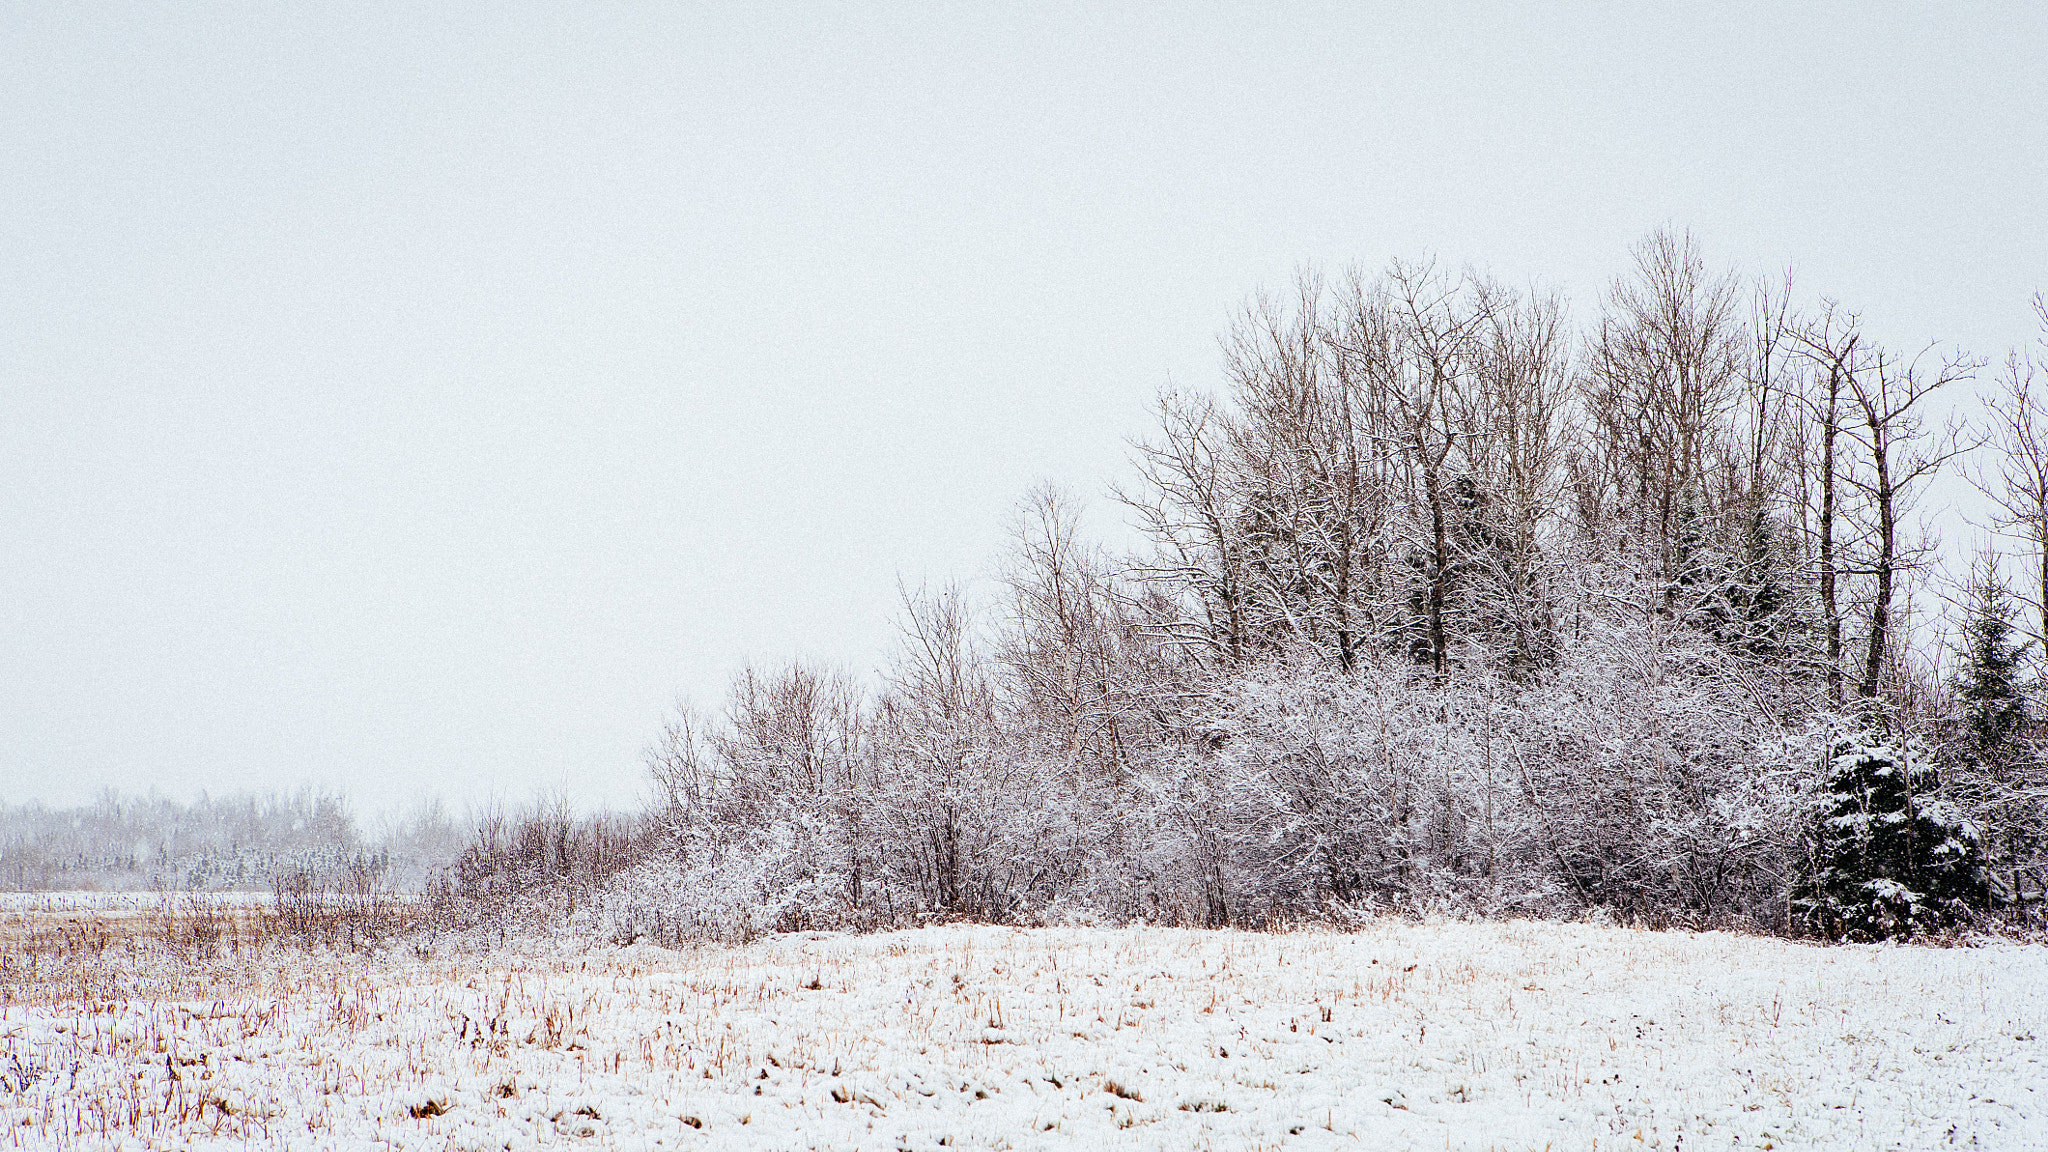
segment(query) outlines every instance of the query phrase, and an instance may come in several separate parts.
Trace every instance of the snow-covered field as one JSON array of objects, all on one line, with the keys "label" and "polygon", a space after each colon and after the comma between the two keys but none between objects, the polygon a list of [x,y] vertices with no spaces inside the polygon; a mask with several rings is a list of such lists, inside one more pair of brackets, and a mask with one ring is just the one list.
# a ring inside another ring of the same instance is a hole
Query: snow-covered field
[{"label": "snow-covered field", "polygon": [[2048,1147],[2048,948],[1807,947],[1769,939],[1558,925],[1387,922],[1352,933],[948,927],[864,937],[786,936],[735,948],[319,958],[279,948],[254,961],[172,972],[102,955],[96,976],[0,976],[0,1147],[614,1148],[1295,1148],[1440,1149]]}]

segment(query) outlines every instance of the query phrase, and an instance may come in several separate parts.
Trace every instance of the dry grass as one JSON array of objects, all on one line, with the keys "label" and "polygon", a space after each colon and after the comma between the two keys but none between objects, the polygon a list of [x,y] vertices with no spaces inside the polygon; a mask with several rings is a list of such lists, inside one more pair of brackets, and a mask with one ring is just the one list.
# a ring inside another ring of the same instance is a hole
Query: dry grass
[{"label": "dry grass", "polygon": [[1165,1147],[1276,1147],[1299,1138],[1381,1146],[1521,1147],[1514,1135],[1540,1122],[1558,1139],[1702,1139],[1707,1116],[1759,1148],[1815,1123],[1809,1103],[1838,1097],[1870,1134],[1913,1135],[1917,1116],[1949,1115],[1990,1134],[1997,1106],[1962,1099],[2032,1056],[2038,1021],[2003,1018],[2001,960],[1967,951],[1815,949],[1769,940],[1549,925],[1375,925],[1353,934],[947,928],[869,937],[787,936],[738,947],[417,955],[287,946],[256,923],[223,931],[208,950],[178,934],[142,927],[15,923],[7,929],[45,949],[38,979],[0,979],[0,1146],[193,1148],[211,1141],[297,1147],[528,1147],[575,1139],[711,1147],[844,1146],[859,1126],[960,1137],[952,1145],[1050,1147],[1095,1140]]},{"label": "dry grass", "polygon": [[301,963],[309,949],[355,950],[403,935],[422,915],[418,903],[385,897],[374,904],[330,903],[312,910],[267,899],[172,892],[132,904],[102,907],[50,897],[0,906],[0,1010],[11,1004],[91,1003],[144,996],[202,998],[266,966]]}]

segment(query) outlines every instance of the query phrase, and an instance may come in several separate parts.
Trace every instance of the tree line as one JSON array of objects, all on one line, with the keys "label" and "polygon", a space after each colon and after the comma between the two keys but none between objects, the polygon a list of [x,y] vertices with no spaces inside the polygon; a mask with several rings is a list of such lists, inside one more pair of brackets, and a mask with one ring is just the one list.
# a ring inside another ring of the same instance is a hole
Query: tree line
[{"label": "tree line", "polygon": [[[485,839],[450,890],[532,891],[520,874],[581,877],[570,909],[621,940],[901,925],[935,917],[1264,926],[1385,911],[1601,917],[1870,939],[2037,920],[2047,882],[2048,787],[2035,694],[2048,606],[2048,414],[2038,390],[2048,342],[1990,367],[1961,354],[1887,347],[1848,305],[1713,271],[1690,235],[1661,230],[1644,239],[1583,328],[1556,294],[1411,261],[1336,277],[1304,272],[1284,295],[1256,297],[1223,334],[1224,387],[1162,394],[1114,498],[1144,543],[1126,555],[1087,539],[1076,500],[1048,486],[1021,503],[996,598],[974,601],[957,586],[903,590],[898,643],[874,684],[809,663],[740,672],[718,714],[679,710],[648,754],[659,799],[637,832],[607,825],[580,855],[572,823]],[[1989,499],[1997,542],[1966,580],[1943,577],[1918,505],[1942,474],[1973,481]]]},{"label": "tree line", "polygon": [[289,793],[200,795],[188,804],[153,792],[138,797],[107,789],[87,805],[52,808],[39,803],[0,804],[0,891],[33,892],[89,891],[170,892],[270,891],[281,879],[307,885],[337,880],[350,873],[373,873],[381,886],[418,891],[447,869],[472,837],[437,801],[425,803],[365,834],[342,796],[305,787]]}]

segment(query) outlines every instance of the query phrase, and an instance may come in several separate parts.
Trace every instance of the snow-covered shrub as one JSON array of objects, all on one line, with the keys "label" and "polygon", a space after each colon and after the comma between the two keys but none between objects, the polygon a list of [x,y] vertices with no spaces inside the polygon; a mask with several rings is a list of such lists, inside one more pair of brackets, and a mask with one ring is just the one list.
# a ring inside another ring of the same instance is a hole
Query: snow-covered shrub
[{"label": "snow-covered shrub", "polygon": [[606,888],[612,878],[638,861],[648,848],[648,829],[637,819],[610,816],[578,817],[557,797],[513,816],[493,810],[478,817],[472,841],[451,867],[428,886],[425,927],[433,931],[548,931],[575,914]]},{"label": "snow-covered shrub", "polygon": [[734,938],[762,932],[866,927],[956,917],[1001,921],[1042,916],[1087,867],[1098,847],[1077,834],[1076,819],[1091,806],[1084,784],[1006,729],[987,667],[973,649],[966,613],[956,594],[907,597],[906,641],[883,692],[869,699],[847,678],[799,666],[767,675],[748,671],[736,680],[725,721],[714,726],[686,716],[673,723],[650,758],[664,795],[657,860],[621,878],[605,895],[614,933]]},{"label": "snow-covered shrub", "polygon": [[1518,851],[1508,796],[1509,777],[1504,746],[1487,747],[1495,735],[1459,707],[1450,709],[1411,668],[1395,664],[1350,675],[1312,665],[1274,662],[1237,681],[1217,702],[1218,747],[1167,767],[1199,781],[1208,829],[1219,849],[1220,895],[1232,921],[1251,923],[1316,915],[1328,904],[1419,905],[1436,901],[1498,902],[1512,869],[1501,869],[1501,856]]},{"label": "snow-covered shrub", "polygon": [[1653,610],[1584,612],[1555,675],[1515,696],[1516,763],[1522,766],[1532,833],[1558,881],[1581,906],[1609,906],[1626,916],[1660,922],[1776,924],[1782,920],[1784,887],[1796,849],[1801,795],[1813,774],[1799,759],[1804,725],[1794,730],[1756,702],[1766,691],[1750,670],[1699,630],[1673,625]]},{"label": "snow-covered shrub", "polygon": [[1482,914],[1569,914],[1599,907],[1651,922],[1783,924],[1784,899],[1814,781],[1811,732],[1754,705],[1763,688],[1707,636],[1625,603],[1579,614],[1540,675],[1505,674],[1464,652],[1445,678],[1398,656],[1361,657],[1348,673],[1309,653],[1249,665],[1209,689],[1194,727],[1211,735],[1135,766],[1152,808],[1131,814],[1153,826],[1158,842],[1205,854],[1176,873],[1213,879],[1190,903],[1224,908],[1223,919],[1242,924],[1321,915],[1335,907],[1409,908]]},{"label": "snow-covered shrub", "polygon": [[700,836],[687,848],[670,844],[612,878],[590,901],[587,917],[603,936],[623,943],[643,938],[665,945],[689,939],[744,941],[762,933],[862,927],[844,870],[817,866],[816,828],[805,828],[799,820],[776,821],[717,843]]}]

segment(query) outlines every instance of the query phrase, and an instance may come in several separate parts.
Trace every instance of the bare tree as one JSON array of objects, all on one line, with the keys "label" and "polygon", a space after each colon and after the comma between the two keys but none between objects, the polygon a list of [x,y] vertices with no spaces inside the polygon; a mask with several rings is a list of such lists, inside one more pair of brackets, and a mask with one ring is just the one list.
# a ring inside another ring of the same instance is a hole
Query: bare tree
[{"label": "bare tree", "polygon": [[1792,308],[1792,280],[1789,273],[1775,284],[1760,281],[1754,290],[1747,334],[1747,355],[1742,380],[1742,418],[1748,434],[1745,479],[1753,511],[1762,511],[1774,486],[1772,470],[1793,419],[1790,398],[1796,394],[1800,380],[1796,362],[1799,325]]},{"label": "bare tree", "polygon": [[748,666],[735,677],[729,694],[727,725],[713,741],[735,778],[751,789],[779,796],[826,797],[851,787],[860,749],[862,708],[859,687],[844,673],[823,671],[797,662],[768,675]]},{"label": "bare tree", "polygon": [[1815,321],[1801,329],[1797,338],[1805,354],[1818,365],[1813,395],[1806,397],[1810,418],[1819,428],[1817,459],[1819,502],[1813,529],[1825,645],[1825,676],[1830,699],[1838,705],[1843,701],[1843,645],[1838,580],[1840,574],[1836,530],[1841,517],[1838,482],[1842,472],[1836,446],[1842,432],[1844,393],[1862,342],[1859,317],[1829,301]]},{"label": "bare tree", "polygon": [[1392,495],[1374,432],[1383,414],[1381,374],[1360,363],[1380,363],[1389,329],[1385,296],[1354,272],[1333,302],[1316,273],[1304,270],[1297,278],[1294,304],[1286,309],[1263,297],[1245,312],[1226,340],[1226,365],[1239,418],[1231,424],[1230,448],[1238,480],[1246,584],[1256,599],[1255,626],[1334,655],[1340,670],[1354,670],[1362,649],[1381,627],[1379,566],[1387,552]]},{"label": "bare tree", "polygon": [[997,744],[996,695],[976,647],[972,622],[962,591],[951,586],[935,591],[902,589],[901,641],[878,707],[886,754],[891,763],[897,820],[906,826],[903,846],[915,854],[933,907],[950,911],[1000,912],[1004,894],[984,866],[984,854],[995,833],[993,810],[1010,800],[1007,778],[1013,766]]},{"label": "bare tree", "polygon": [[1492,282],[1473,282],[1482,321],[1474,386],[1466,392],[1462,421],[1471,439],[1466,454],[1479,484],[1501,508],[1507,542],[1496,578],[1513,637],[1512,664],[1523,668],[1546,662],[1552,645],[1549,634],[1554,626],[1547,592],[1541,585],[1545,524],[1556,519],[1563,494],[1565,448],[1576,431],[1569,342],[1564,332],[1564,302],[1554,294],[1532,293],[1525,298]]},{"label": "bare tree", "polygon": [[1128,762],[1130,729],[1145,723],[1145,701],[1130,682],[1146,655],[1132,650],[1132,623],[1126,616],[1127,599],[1117,595],[1107,558],[1079,538],[1079,506],[1067,493],[1043,484],[1027,494],[1013,526],[1013,546],[1002,576],[1009,593],[1010,616],[995,655],[1008,674],[1012,706],[1029,723],[1049,729],[1059,755],[1071,763],[1090,762],[1100,776],[1119,778]]},{"label": "bare tree", "polygon": [[1616,494],[1660,544],[1668,545],[1674,534],[1680,501],[1708,471],[1712,455],[1718,450],[1741,370],[1743,338],[1738,311],[1738,287],[1733,275],[1713,277],[1693,236],[1659,230],[1634,247],[1635,276],[1615,281],[1587,364],[1586,401],[1604,453],[1612,460],[1609,476],[1624,489]]},{"label": "bare tree", "polygon": [[665,721],[661,735],[644,756],[662,808],[674,819],[698,810],[711,801],[718,789],[720,780],[705,718],[685,701],[679,701],[674,711]]},{"label": "bare tree", "polygon": [[1236,485],[1244,584],[1252,598],[1254,629],[1269,636],[1317,646],[1335,638],[1340,665],[1351,659],[1348,598],[1337,594],[1354,567],[1349,518],[1344,516],[1331,481],[1345,444],[1328,433],[1332,393],[1321,315],[1324,292],[1319,275],[1307,270],[1298,275],[1292,307],[1263,295],[1250,304],[1224,337],[1224,361],[1237,416],[1229,425],[1229,448]]},{"label": "bare tree", "polygon": [[1166,591],[1147,625],[1171,642],[1228,663],[1241,662],[1249,652],[1251,628],[1247,591],[1242,583],[1243,552],[1233,481],[1224,455],[1230,421],[1211,399],[1168,392],[1158,398],[1156,438],[1132,441],[1133,463],[1143,485],[1112,490],[1156,549],[1135,565],[1135,572]]},{"label": "bare tree", "polygon": [[[2048,647],[2048,396],[2044,396],[2037,376],[2048,369],[2048,358],[2038,355],[2022,356],[2016,352],[2009,356],[1994,393],[1983,400],[1983,438],[1994,450],[1994,461],[1973,471],[1972,481],[1998,508],[1993,526],[2022,540],[2035,555],[2036,565],[2030,591],[2035,618],[2032,638]],[[2041,346],[2048,353],[2048,299],[2037,293],[2031,302],[2042,329]]]},{"label": "bare tree", "polygon": [[1866,560],[1873,582],[1860,693],[1865,699],[1876,698],[1892,635],[1893,600],[1900,571],[1915,568],[1927,549],[1910,547],[1901,539],[1901,520],[1919,486],[1965,447],[1949,429],[1929,430],[1923,402],[1943,387],[1971,376],[1978,364],[1960,356],[1943,359],[1933,371],[1921,368],[1920,358],[1903,362],[1881,349],[1866,345],[1867,354],[1843,375],[1857,420],[1853,434],[1868,456],[1869,473],[1851,473],[1851,481],[1867,499],[1873,519]]},{"label": "bare tree", "polygon": [[1396,354],[1388,366],[1393,374],[1385,386],[1394,423],[1394,435],[1409,472],[1411,488],[1426,519],[1424,546],[1427,550],[1424,605],[1431,667],[1440,680],[1447,672],[1450,644],[1447,616],[1454,578],[1453,529],[1449,507],[1452,454],[1467,431],[1459,419],[1468,407],[1465,395],[1474,384],[1482,349],[1479,339],[1485,313],[1460,298],[1460,284],[1440,276],[1431,265],[1396,263],[1388,270],[1387,287]]}]

